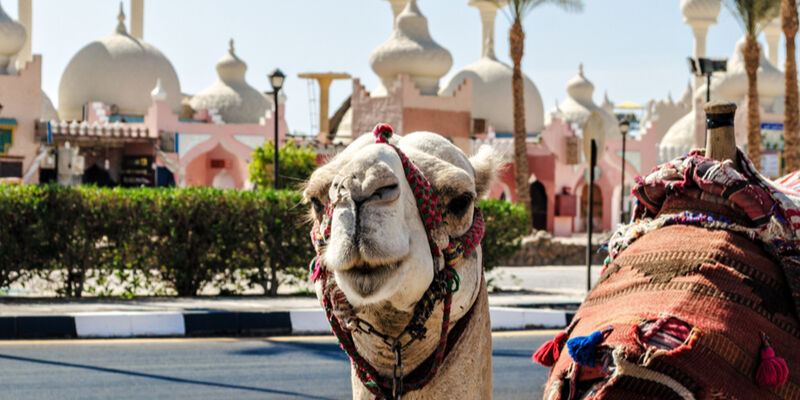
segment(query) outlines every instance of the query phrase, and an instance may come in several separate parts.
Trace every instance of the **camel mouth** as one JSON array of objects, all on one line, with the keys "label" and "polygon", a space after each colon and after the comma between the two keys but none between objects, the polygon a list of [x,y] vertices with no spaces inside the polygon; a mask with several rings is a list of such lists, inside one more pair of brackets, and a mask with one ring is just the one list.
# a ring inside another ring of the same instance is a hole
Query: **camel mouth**
[{"label": "camel mouth", "polygon": [[350,287],[356,291],[359,296],[366,298],[378,292],[383,286],[399,269],[402,263],[402,260],[393,263],[376,265],[365,264],[367,263],[358,264],[346,270],[337,271],[338,278],[345,280]]}]

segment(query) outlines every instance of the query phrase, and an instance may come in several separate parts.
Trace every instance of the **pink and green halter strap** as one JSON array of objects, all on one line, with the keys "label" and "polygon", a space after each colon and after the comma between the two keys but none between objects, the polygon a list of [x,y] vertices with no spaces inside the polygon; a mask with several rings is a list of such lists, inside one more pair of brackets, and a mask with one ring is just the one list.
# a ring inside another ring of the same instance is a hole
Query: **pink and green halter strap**
[{"label": "pink and green halter strap", "polygon": [[420,171],[396,145],[389,143],[393,133],[392,127],[388,124],[383,123],[376,126],[373,131],[377,143],[384,143],[390,145],[397,153],[400,158],[408,182],[414,194],[420,214],[428,236],[428,241],[434,258],[442,256],[440,250],[431,235],[432,231],[440,227],[442,223],[442,217],[438,207],[438,203],[437,198],[429,182]]}]

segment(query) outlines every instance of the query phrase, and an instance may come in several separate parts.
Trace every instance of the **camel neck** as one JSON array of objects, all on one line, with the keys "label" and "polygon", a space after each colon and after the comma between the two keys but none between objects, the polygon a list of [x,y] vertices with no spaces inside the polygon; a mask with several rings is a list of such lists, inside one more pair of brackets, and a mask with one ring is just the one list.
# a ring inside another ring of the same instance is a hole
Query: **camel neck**
[{"label": "camel neck", "polygon": [[[436,348],[441,331],[443,314],[441,303],[439,301],[434,308],[433,312],[426,322],[427,333],[424,337],[413,342],[402,354],[404,372],[408,373],[420,365],[433,353]],[[352,334],[354,343],[359,354],[365,359],[383,376],[391,376],[395,363],[394,355],[389,345],[384,342],[379,336],[367,334],[355,329]],[[412,313],[400,311],[391,306],[387,303],[366,308],[362,311],[356,313],[358,317],[371,324],[378,330],[386,335],[395,336],[400,334],[412,318]],[[400,339],[404,344],[409,338],[407,335]],[[451,322],[451,329],[455,322]]]}]

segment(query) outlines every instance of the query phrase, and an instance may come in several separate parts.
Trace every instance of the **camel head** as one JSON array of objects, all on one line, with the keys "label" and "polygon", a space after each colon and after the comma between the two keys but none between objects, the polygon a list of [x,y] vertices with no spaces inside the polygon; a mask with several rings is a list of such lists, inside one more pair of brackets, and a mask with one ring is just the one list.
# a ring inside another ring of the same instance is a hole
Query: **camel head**
[{"label": "camel head", "polygon": [[[321,224],[328,211],[333,213],[330,219],[330,236],[322,250],[321,261],[327,270],[333,273],[336,281],[349,302],[355,307],[366,306],[387,301],[397,310],[410,311],[431,283],[434,275],[434,260],[413,189],[407,180],[399,155],[393,147],[384,143],[376,143],[374,135],[362,135],[328,163],[314,172],[307,183],[304,196],[312,206],[312,217]],[[404,137],[392,136],[390,143],[398,146],[430,183],[438,201],[443,223],[430,234],[440,249],[446,248],[450,239],[463,235],[472,225],[476,201],[488,191],[495,177],[500,158],[486,145],[471,159],[445,138],[431,132],[415,132]],[[480,267],[480,253],[476,250],[469,265]],[[479,279],[470,279],[476,286]],[[438,268],[442,258],[436,258]]]}]

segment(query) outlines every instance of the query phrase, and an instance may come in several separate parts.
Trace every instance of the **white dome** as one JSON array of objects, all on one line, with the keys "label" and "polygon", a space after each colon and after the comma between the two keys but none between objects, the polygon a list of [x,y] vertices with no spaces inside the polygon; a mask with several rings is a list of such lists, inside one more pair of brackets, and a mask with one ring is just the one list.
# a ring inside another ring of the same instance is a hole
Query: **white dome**
[{"label": "white dome", "polygon": [[0,74],[6,73],[6,68],[9,63],[11,58],[21,50],[27,39],[26,31],[23,25],[12,19],[5,12],[0,3]]},{"label": "white dome", "polygon": [[352,123],[353,118],[352,113],[353,107],[348,107],[336,131],[334,138],[334,143],[350,144],[353,140]]},{"label": "white dome", "polygon": [[598,111],[603,118],[607,138],[615,137],[620,134],[618,122],[615,116],[595,104],[593,100],[594,85],[589,80],[585,78],[582,64],[581,64],[577,75],[567,82],[567,98],[558,106],[557,110],[561,115],[562,120],[567,123],[576,124],[582,128],[584,124],[593,111]]},{"label": "white dome", "polygon": [[689,152],[695,146],[696,128],[696,115],[694,109],[684,116],[674,123],[668,130],[662,139],[658,146],[659,150],[659,156],[658,163],[666,162]]},{"label": "white dome", "polygon": [[118,27],[113,34],[93,42],[82,48],[69,62],[62,75],[59,88],[59,115],[64,120],[78,120],[82,118],[82,110],[85,104],[94,101],[101,101],[110,105],[115,104],[122,115],[145,115],[152,102],[150,92],[159,78],[168,95],[167,103],[174,112],[180,112],[181,92],[177,74],[169,60],[157,49],[151,45],[128,34],[124,24],[124,13],[120,10]]},{"label": "white dome", "polygon": [[51,100],[47,94],[43,90],[41,93],[41,110],[40,121],[46,121],[59,120],[57,112]]},{"label": "white dome", "polygon": [[[745,44],[746,37],[742,37],[737,43],[734,52],[727,63],[727,71],[712,79],[711,87],[712,97],[719,97],[732,101],[741,101],[747,94],[748,84],[743,55],[741,51]],[[757,79],[759,99],[763,105],[771,105],[775,99],[784,93],[784,74],[769,62],[764,55],[763,46],[760,56],[760,66],[757,72]],[[705,85],[698,90],[698,96],[702,91],[702,96],[705,97]]]},{"label": "white dome", "polygon": [[681,0],[680,5],[680,9],[684,17],[684,22],[690,24],[694,21],[706,21],[711,23],[715,23],[721,8],[721,0]]},{"label": "white dome", "polygon": [[404,9],[396,19],[393,32],[389,40],[377,47],[370,56],[370,63],[373,70],[381,79],[384,88],[389,88],[399,74],[408,74],[422,93],[434,95],[438,92],[439,81],[450,69],[453,63],[451,54],[432,39],[429,32],[427,20],[421,13],[415,0],[410,0]]},{"label": "white dome", "polygon": [[264,117],[268,110],[272,109],[272,101],[265,95],[248,84],[245,80],[247,65],[234,54],[233,40],[231,40],[228,53],[219,60],[216,66],[219,78],[216,83],[192,97],[190,104],[194,110],[211,109],[216,109],[226,123],[259,123],[260,118]]},{"label": "white dome", "polygon": [[[488,57],[484,57],[478,61],[463,68],[452,77],[440,92],[441,96],[452,96],[466,78],[471,79],[473,84],[472,104],[471,109],[472,117],[486,119],[488,125],[492,125],[497,132],[513,132],[513,100],[511,86],[512,68],[504,63]],[[531,133],[542,132],[544,124],[544,114],[542,100],[538,89],[528,77],[523,74],[524,80],[526,132]]]}]

